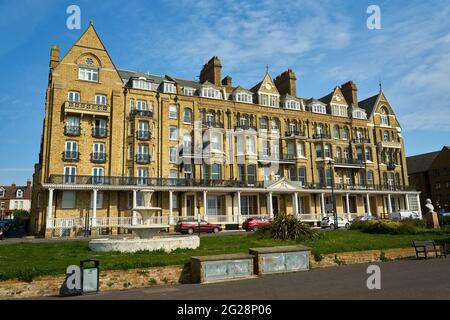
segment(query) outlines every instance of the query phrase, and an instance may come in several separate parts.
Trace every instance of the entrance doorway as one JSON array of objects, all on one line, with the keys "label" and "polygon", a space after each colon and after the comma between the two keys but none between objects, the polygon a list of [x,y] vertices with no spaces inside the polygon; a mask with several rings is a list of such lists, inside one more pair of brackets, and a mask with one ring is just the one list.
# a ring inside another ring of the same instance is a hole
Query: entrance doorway
[{"label": "entrance doorway", "polygon": [[275,215],[279,214],[279,200],[278,196],[272,196],[273,213]]},{"label": "entrance doorway", "polygon": [[192,195],[188,195],[186,198],[186,215],[189,216],[194,216],[195,205],[194,202],[194,196]]}]

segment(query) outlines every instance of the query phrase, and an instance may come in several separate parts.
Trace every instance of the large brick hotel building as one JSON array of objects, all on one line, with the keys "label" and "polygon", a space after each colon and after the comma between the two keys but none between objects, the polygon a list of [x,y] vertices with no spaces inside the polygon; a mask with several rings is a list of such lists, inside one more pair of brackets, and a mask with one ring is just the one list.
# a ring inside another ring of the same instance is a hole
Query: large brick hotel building
[{"label": "large brick hotel building", "polygon": [[368,99],[358,100],[356,85],[351,81],[336,87],[321,99],[298,97],[295,72],[288,70],[272,79],[268,71],[252,89],[233,84],[231,76],[222,77],[219,57],[213,57],[201,68],[199,81],[185,80],[169,75],[159,76],[116,68],[92,24],[61,59],[58,46],[51,47],[49,80],[46,95],[45,116],[39,161],[35,167],[31,225],[35,233],[48,236],[75,235],[88,231],[92,234],[126,232],[126,225],[142,223],[142,215],[152,211],[153,223],[174,224],[180,216],[199,216],[225,224],[239,223],[250,215],[274,216],[282,212],[296,215],[305,222],[315,223],[333,210],[332,189],[335,195],[336,212],[343,217],[368,214],[382,216],[401,209],[420,210],[419,193],[409,186],[401,128],[393,109],[382,90]]}]

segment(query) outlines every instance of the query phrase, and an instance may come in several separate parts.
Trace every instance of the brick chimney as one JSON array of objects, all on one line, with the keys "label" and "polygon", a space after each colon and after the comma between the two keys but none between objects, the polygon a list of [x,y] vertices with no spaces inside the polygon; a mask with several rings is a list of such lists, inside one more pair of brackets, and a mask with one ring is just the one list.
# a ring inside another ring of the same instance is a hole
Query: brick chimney
[{"label": "brick chimney", "polygon": [[296,96],[296,77],[294,72],[290,69],[288,69],[282,73],[274,79],[274,83],[278,90],[280,94],[288,94],[294,96]]},{"label": "brick chimney", "polygon": [[56,45],[52,45],[50,52],[50,70],[54,69],[59,62],[59,47]]},{"label": "brick chimney", "polygon": [[30,188],[32,183],[31,180],[28,179],[26,182],[27,189],[28,188]]},{"label": "brick chimney", "polygon": [[222,79],[222,85],[227,87],[231,87],[232,85],[232,77],[228,76],[226,76],[226,77]]},{"label": "brick chimney", "polygon": [[208,63],[204,65],[200,73],[200,82],[202,83],[206,81],[208,81],[212,83],[217,86],[221,86],[221,72],[222,66],[220,60],[217,56],[213,56],[208,62]]},{"label": "brick chimney", "polygon": [[347,82],[341,85],[341,90],[344,96],[344,97],[348,104],[357,107],[358,105],[357,92],[357,88],[354,82],[350,80],[350,81]]}]

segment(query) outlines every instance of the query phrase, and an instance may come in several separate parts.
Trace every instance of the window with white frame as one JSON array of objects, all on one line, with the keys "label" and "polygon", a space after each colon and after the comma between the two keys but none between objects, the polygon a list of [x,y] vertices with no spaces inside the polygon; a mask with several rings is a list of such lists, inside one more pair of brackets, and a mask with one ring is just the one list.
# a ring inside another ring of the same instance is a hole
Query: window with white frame
[{"label": "window with white frame", "polygon": [[193,96],[195,92],[195,89],[193,88],[187,87],[183,87],[183,94],[189,96]]},{"label": "window with white frame", "polygon": [[188,108],[184,108],[184,112],[183,121],[185,123],[192,123],[192,109]]},{"label": "window with white frame", "polygon": [[278,107],[279,105],[278,101],[278,97],[276,96],[272,96],[272,94],[269,98],[269,102],[271,107]]},{"label": "window with white frame", "polygon": [[263,177],[264,181],[270,181],[271,169],[270,167],[263,167]]},{"label": "window with white frame", "polygon": [[348,113],[347,106],[337,105],[331,105],[332,114],[336,116],[344,117],[348,117]]},{"label": "window with white frame", "polygon": [[253,215],[258,214],[258,203],[257,196],[253,196],[252,195],[248,196],[241,196],[241,204],[240,202],[241,208],[241,214],[244,215]]},{"label": "window with white frame", "polygon": [[169,172],[169,178],[172,179],[176,179],[178,176],[178,171],[175,169],[171,169]]},{"label": "window with white frame", "polygon": [[183,170],[185,175],[185,179],[191,179],[192,177],[192,164],[190,163],[184,163]]},{"label": "window with white frame", "polygon": [[247,153],[254,154],[255,152],[255,138],[252,136],[247,136]]},{"label": "window with white frame", "polygon": [[128,156],[128,160],[132,160],[134,155],[133,149],[133,145],[132,144],[128,144],[128,153],[127,151]]},{"label": "window with white frame", "polygon": [[172,83],[164,82],[163,89],[165,93],[176,93],[176,88],[175,84]]},{"label": "window with white frame", "polygon": [[276,121],[274,118],[271,122],[271,128],[272,126],[271,130],[274,132],[278,132],[279,128],[277,119]]},{"label": "window with white frame", "polygon": [[305,147],[303,142],[297,142],[297,157],[305,157]]},{"label": "window with white frame", "polygon": [[221,139],[221,135],[217,133],[212,133],[211,138],[211,149],[214,151],[220,151],[222,150]]},{"label": "window with white frame", "polygon": [[137,100],[136,103],[136,109],[139,110],[147,110],[147,102],[144,100]]},{"label": "window with white frame", "polygon": [[313,104],[311,107],[311,112],[316,113],[326,114],[326,106],[321,104]]},{"label": "window with white frame", "polygon": [[326,158],[330,158],[332,157],[331,146],[330,144],[325,144],[324,147],[324,153]]},{"label": "window with white frame", "polygon": [[96,95],[95,99],[95,103],[99,105],[106,105],[107,103],[107,96],[105,95]]},{"label": "window with white frame", "polygon": [[20,189],[19,188],[16,192],[16,197],[18,198],[22,198],[23,196],[23,191]]},{"label": "window with white frame", "polygon": [[221,198],[217,196],[208,196],[207,199],[207,214],[210,215],[220,215],[221,213]]},{"label": "window with white frame", "polygon": [[102,184],[104,181],[104,168],[100,167],[94,167],[92,170],[92,179],[94,184]]},{"label": "window with white frame", "polygon": [[301,110],[300,102],[293,100],[286,100],[284,104],[285,104],[285,108],[295,110]]},{"label": "window with white frame", "polygon": [[61,205],[63,209],[71,209],[75,208],[75,203],[76,198],[75,191],[63,191],[62,194],[62,203]]},{"label": "window with white frame", "polygon": [[267,118],[264,117],[260,119],[260,129],[263,130],[267,130],[268,128]]},{"label": "window with white frame", "polygon": [[388,126],[389,126],[389,118],[388,113],[385,107],[382,107],[381,110],[380,119],[381,125]]},{"label": "window with white frame", "polygon": [[175,105],[170,105],[169,108],[169,118],[173,119],[177,119],[178,117],[177,106]]},{"label": "window with white frame", "polygon": [[146,168],[138,168],[137,172],[138,174],[138,184],[145,184],[147,183],[148,173],[148,169]]},{"label": "window with white frame", "polygon": [[372,154],[371,149],[370,147],[366,147],[365,150],[365,160],[368,161],[372,161]]},{"label": "window with white frame", "polygon": [[99,77],[99,73],[98,69],[96,69],[80,67],[79,70],[79,80],[90,81],[94,82],[98,82]]},{"label": "window with white frame", "polygon": [[65,167],[64,168],[64,183],[69,184],[74,184],[76,181],[76,174],[77,168],[73,166],[67,166]]},{"label": "window with white frame", "polygon": [[253,101],[252,95],[248,93],[242,91],[238,91],[235,95],[235,100],[239,102],[250,103],[254,102]]},{"label": "window with white frame", "polygon": [[202,97],[205,97],[219,99],[221,98],[221,95],[220,90],[214,89],[216,88],[207,87],[206,88],[202,88]]},{"label": "window with white frame", "polygon": [[[103,207],[103,192],[97,192],[96,207],[98,209],[104,208]],[[91,192],[90,205],[91,210],[93,207],[93,192]]]},{"label": "window with white frame", "polygon": [[73,102],[80,102],[80,93],[75,91],[69,91],[68,94],[68,101]]},{"label": "window with white frame", "polygon": [[349,135],[349,131],[347,127],[344,127],[341,131],[341,138],[345,140],[347,140]]},{"label": "window with white frame", "polygon": [[269,104],[269,96],[266,94],[260,94],[259,97],[259,101],[261,105],[265,105],[268,106]]},{"label": "window with white frame", "polygon": [[211,167],[211,179],[214,180],[220,180],[221,178],[221,165],[219,164],[212,164]]},{"label": "window with white frame", "polygon": [[0,189],[0,197],[4,197],[5,195],[5,189],[1,188]]},{"label": "window with white frame", "polygon": [[173,141],[177,141],[178,137],[178,128],[174,126],[170,126],[169,129],[169,140]]},{"label": "window with white frame", "polygon": [[132,83],[133,88],[147,90],[152,90],[152,86],[151,82],[147,81],[143,79],[134,79]]},{"label": "window with white frame", "polygon": [[177,161],[177,149],[174,147],[170,147],[169,150],[169,162],[172,163],[176,163]]},{"label": "window with white frame", "polygon": [[352,112],[352,116],[353,118],[362,119],[367,119],[367,115],[365,111],[360,109],[354,109]]}]

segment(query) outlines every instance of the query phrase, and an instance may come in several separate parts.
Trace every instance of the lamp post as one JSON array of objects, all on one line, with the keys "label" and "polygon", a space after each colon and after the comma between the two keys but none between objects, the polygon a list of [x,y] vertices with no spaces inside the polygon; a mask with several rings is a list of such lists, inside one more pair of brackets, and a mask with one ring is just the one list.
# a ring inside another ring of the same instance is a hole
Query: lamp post
[{"label": "lamp post", "polygon": [[332,210],[334,221],[334,229],[337,230],[338,228],[338,218],[336,210],[336,203],[334,191],[334,177],[333,166],[333,162],[331,159],[328,163],[331,176],[331,184],[332,198],[333,210]]},{"label": "lamp post", "polygon": [[200,237],[200,226],[201,222],[200,209],[200,199],[197,193],[197,214],[198,230],[198,234]]}]

